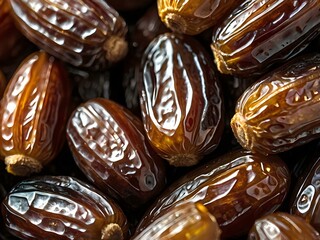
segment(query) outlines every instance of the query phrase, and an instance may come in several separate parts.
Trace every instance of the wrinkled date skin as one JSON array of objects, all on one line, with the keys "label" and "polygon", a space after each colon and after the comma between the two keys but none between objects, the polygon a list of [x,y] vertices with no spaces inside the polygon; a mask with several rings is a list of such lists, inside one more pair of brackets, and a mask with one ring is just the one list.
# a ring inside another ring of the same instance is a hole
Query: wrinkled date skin
[{"label": "wrinkled date skin", "polygon": [[191,166],[197,164],[203,156],[213,151],[217,146],[220,140],[223,129],[223,104],[222,93],[218,81],[214,67],[210,58],[205,51],[201,48],[200,44],[189,38],[180,36],[170,33],[166,33],[158,36],[150,43],[144,54],[143,63],[143,82],[140,100],[143,120],[145,129],[149,140],[159,155],[168,160],[171,165],[178,166]]},{"label": "wrinkled date skin", "polygon": [[96,70],[108,67],[123,58],[127,52],[127,43],[125,37],[127,30],[125,21],[119,16],[118,12],[108,5],[102,0],[81,0],[83,1],[71,0],[67,1],[61,0],[9,0],[11,4],[15,21],[22,33],[32,42],[40,48],[62,60],[75,66],[88,68]]},{"label": "wrinkled date skin", "polygon": [[7,166],[7,171],[15,175],[25,176],[37,172],[41,171],[43,166],[49,163],[59,152],[63,145],[65,138],[65,129],[69,112],[69,107],[71,100],[71,84],[64,66],[58,60],[41,51],[32,54],[26,58],[14,74],[7,86],[3,97],[0,104],[0,153],[5,158],[5,162]]},{"label": "wrinkled date skin", "polygon": [[188,239],[197,240],[220,240],[221,231],[217,222],[215,218],[211,215],[203,204],[199,203],[190,202],[186,202],[182,204],[174,207],[164,215],[151,224],[142,232],[132,240],[169,240],[167,239],[174,240]]},{"label": "wrinkled date skin", "polygon": [[308,55],[295,59],[287,63],[271,73],[264,76],[260,80],[245,91],[238,101],[234,116],[231,121],[231,126],[236,137],[239,142],[244,148],[267,155],[286,151],[320,137],[320,97],[319,93],[320,89],[320,55]]},{"label": "wrinkled date skin", "polygon": [[24,37],[23,36],[16,28],[14,22],[14,21],[10,13],[10,6],[7,0],[0,0],[0,56],[0,64],[7,64],[7,63],[15,58],[21,52],[22,48],[26,46]]},{"label": "wrinkled date skin", "polygon": [[283,62],[305,49],[311,40],[315,38],[319,33],[320,27],[320,2],[317,0],[281,1],[277,0],[247,0],[242,3],[224,22],[215,32],[213,36],[212,48],[217,66],[221,73],[243,76],[256,75],[260,75],[266,72],[274,64]]},{"label": "wrinkled date skin", "polygon": [[199,34],[205,30],[210,28],[219,23],[234,9],[239,5],[239,1],[235,0],[168,0],[158,0],[158,9],[159,15],[161,19],[166,25],[170,29],[175,32],[191,35],[195,35]]},{"label": "wrinkled date skin", "polygon": [[[42,176],[40,177],[24,180],[12,189],[2,203],[2,214],[7,228],[13,235],[23,239],[62,239],[60,240],[69,239],[104,239],[102,240],[111,239],[120,240],[125,239],[128,233],[128,227],[127,218],[117,204],[112,200],[104,196],[94,188],[75,178],[64,176]],[[109,238],[105,236],[110,233]],[[110,238],[111,235],[116,238]]]},{"label": "wrinkled date skin", "polygon": [[248,235],[248,240],[263,240],[286,239],[294,239],[315,240],[320,239],[319,233],[308,223],[301,218],[284,212],[277,212],[268,215],[256,220]]},{"label": "wrinkled date skin", "polygon": [[297,191],[292,197],[292,204],[290,208],[290,213],[297,215],[303,218],[308,222],[320,233],[320,151],[316,151],[318,152],[310,159],[311,167],[309,166],[304,172],[300,178],[298,183],[296,187]]},{"label": "wrinkled date skin", "polygon": [[144,205],[162,191],[166,183],[166,178],[164,160],[158,157],[149,144],[144,134],[142,122],[130,112],[111,100],[97,98],[86,102],[79,106],[70,117],[67,127],[67,137],[69,145],[77,164],[91,181],[103,191],[109,194],[123,203],[126,208],[136,209]]},{"label": "wrinkled date skin", "polygon": [[253,154],[248,151],[240,150],[235,150],[217,159],[201,166],[197,169],[188,173],[183,177],[172,184],[149,209],[141,221],[137,229],[137,234],[149,225],[149,223],[154,221],[160,217],[173,207],[180,205],[185,201],[201,202],[216,219],[222,231],[222,238],[238,237],[245,234],[249,231],[255,220],[264,215],[274,211],[281,205],[288,191],[289,187],[290,177],[288,169],[284,162],[276,156],[266,157],[262,155]]}]

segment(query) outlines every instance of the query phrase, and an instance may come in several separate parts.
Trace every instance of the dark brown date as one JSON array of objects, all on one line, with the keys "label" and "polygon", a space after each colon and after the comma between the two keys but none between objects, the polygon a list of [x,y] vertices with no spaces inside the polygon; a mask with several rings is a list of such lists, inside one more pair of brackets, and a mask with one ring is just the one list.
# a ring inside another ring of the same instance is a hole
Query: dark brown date
[{"label": "dark brown date", "polygon": [[15,26],[14,21],[10,13],[10,6],[7,0],[0,0],[0,64],[7,64],[13,60],[14,58],[18,56],[25,46],[27,46],[25,39],[21,33],[19,32]]},{"label": "dark brown date", "polygon": [[69,145],[77,164],[89,179],[103,191],[109,194],[123,203],[125,207],[132,210],[145,205],[150,200],[156,196],[165,187],[166,179],[164,160],[159,158],[148,143],[145,137],[142,122],[130,112],[116,103],[110,100],[100,98],[90,100],[80,105],[70,117],[67,127],[67,137]]},{"label": "dark brown date", "polygon": [[222,94],[216,74],[214,66],[210,57],[198,42],[190,38],[170,33],[166,33],[158,36],[150,43],[144,54],[143,60],[143,84],[140,98],[143,122],[146,133],[150,142],[159,155],[168,160],[171,165],[178,166],[189,166],[197,164],[203,156],[212,152],[217,146],[220,140],[223,129],[223,103]]},{"label": "dark brown date", "polygon": [[305,168],[296,186],[296,191],[292,197],[292,203],[290,207],[290,213],[297,215],[301,217],[306,221],[312,225],[319,233],[320,231],[320,178],[320,152],[317,148],[315,154],[311,157],[308,158],[308,162],[309,166]]},{"label": "dark brown date", "polygon": [[222,73],[243,76],[260,75],[266,72],[273,64],[284,62],[297,54],[306,48],[311,40],[315,38],[320,32],[320,2],[316,0],[281,1],[275,0],[246,0],[229,16],[213,35],[213,39],[212,48],[218,68]]},{"label": "dark brown date", "polygon": [[235,8],[239,5],[239,1],[235,0],[216,0],[212,1],[208,0],[158,0],[158,9],[159,15],[161,19],[166,25],[169,28],[175,32],[191,35],[196,35],[211,27],[218,24],[220,22]]},{"label": "dark brown date", "polygon": [[118,12],[102,0],[84,0],[80,1],[74,0],[65,1],[61,0],[9,0],[11,4],[14,17],[16,24],[23,34],[32,42],[42,49],[62,60],[75,66],[90,68],[96,70],[107,67],[120,60],[127,54],[127,44],[125,37],[127,30],[126,24],[122,17],[119,16]]},{"label": "dark brown date", "polygon": [[26,58],[14,74],[6,87],[5,92],[0,104],[0,153],[5,158],[5,162],[7,166],[7,171],[15,175],[25,176],[42,170],[43,166],[49,163],[58,154],[62,147],[65,139],[65,128],[69,112],[69,107],[71,100],[71,83],[68,78],[68,75],[64,67],[58,60],[44,52],[40,51],[32,54]]},{"label": "dark brown date", "polygon": [[270,214],[256,220],[254,224],[249,233],[248,240],[272,240],[279,239],[294,240],[298,239],[309,240],[316,240],[320,239],[320,234],[308,223],[301,218],[284,212],[275,212],[277,213]]},{"label": "dark brown date", "polygon": [[197,240],[219,240],[220,238],[221,231],[215,218],[211,215],[203,204],[199,203],[185,202],[180,205],[174,207],[164,215],[149,225],[146,229],[132,240],[169,240],[167,239],[174,240],[188,239]]},{"label": "dark brown date", "polygon": [[2,203],[2,215],[7,228],[14,235],[23,239],[84,239],[121,240],[126,239],[128,232],[128,225],[126,217],[117,204],[112,200],[103,195],[93,187],[75,178],[63,176],[43,176],[31,179],[24,180],[12,189]]},{"label": "dark brown date", "polygon": [[290,178],[289,172],[286,165],[281,159],[276,156],[272,156],[266,157],[262,155],[253,154],[248,151],[241,150],[237,150],[222,156],[201,166],[197,169],[186,174],[180,179],[173,183],[159,198],[146,213],[139,225],[136,232],[138,233],[147,227],[150,222],[154,222],[172,208],[181,204],[185,201],[198,202],[202,203],[216,219],[222,231],[222,238],[238,237],[247,233],[256,219],[276,210],[282,203],[288,191]]},{"label": "dark brown date", "polygon": [[320,55],[313,54],[294,59],[274,71],[274,72],[267,74],[245,91],[238,101],[234,116],[231,121],[231,126],[235,135],[242,146],[247,149],[264,154],[272,154],[286,151],[320,137],[320,117],[319,113],[320,109]]}]

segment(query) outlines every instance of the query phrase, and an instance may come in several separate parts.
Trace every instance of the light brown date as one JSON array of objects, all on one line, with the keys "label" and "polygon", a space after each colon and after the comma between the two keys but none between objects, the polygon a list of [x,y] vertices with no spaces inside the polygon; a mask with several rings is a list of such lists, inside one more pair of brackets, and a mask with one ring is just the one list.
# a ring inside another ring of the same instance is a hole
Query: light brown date
[{"label": "light brown date", "polygon": [[25,240],[54,239],[58,239],[65,240],[69,239],[90,240],[123,240],[128,238],[128,224],[127,219],[120,207],[111,199],[105,196],[93,187],[75,178],[64,176],[43,176],[21,181],[10,191],[2,203],[2,214],[6,227],[13,235]]},{"label": "light brown date", "polygon": [[308,45],[320,32],[320,2],[317,0],[278,1],[280,0],[247,0],[242,2],[240,6],[225,20],[213,34],[212,43],[212,48],[217,66],[221,73],[236,75],[245,77],[253,75],[261,75],[266,72],[275,64],[283,63],[305,49]]},{"label": "light brown date", "polygon": [[32,42],[52,55],[68,63],[78,67],[84,67],[96,70],[108,67],[114,63],[122,59],[127,53],[127,44],[125,37],[127,30],[126,24],[124,20],[118,13],[103,0],[81,0],[83,1],[73,0],[66,1],[62,0],[9,0],[11,4],[12,10],[16,24],[23,34]]},{"label": "light brown date", "polygon": [[201,202],[216,219],[222,231],[222,238],[235,238],[247,234],[256,219],[274,211],[281,205],[289,189],[290,176],[289,171],[285,163],[278,157],[273,155],[268,157],[263,155],[253,154],[248,151],[240,150],[231,152],[209,162],[186,174],[171,185],[146,212],[137,229],[137,234],[147,227],[150,223],[162,216],[168,211],[186,201]]},{"label": "light brown date", "polygon": [[308,223],[302,218],[283,212],[277,212],[272,214],[267,215],[256,220],[254,224],[249,233],[248,240],[270,240],[279,239],[294,240],[298,239],[311,240],[316,240],[320,239],[320,234]]},{"label": "light brown date", "polygon": [[264,154],[272,154],[286,151],[320,137],[320,117],[319,113],[320,109],[320,54],[312,54],[295,59],[287,63],[271,73],[267,74],[246,90],[238,101],[234,116],[231,121],[231,126],[235,135],[239,142],[243,147],[252,151]]},{"label": "light brown date", "polygon": [[27,58],[23,62],[14,74],[7,86],[3,97],[1,101],[0,116],[0,153],[5,158],[5,162],[7,166],[7,171],[15,175],[19,175],[23,176],[38,172],[58,154],[65,140],[65,128],[68,116],[71,96],[71,84],[68,78],[68,75],[64,67],[58,60],[44,52],[40,51],[32,54]]},{"label": "light brown date", "polygon": [[148,143],[145,134],[141,120],[139,119],[126,109],[113,101],[101,98],[96,98],[79,105],[70,117],[67,127],[67,137],[69,146],[76,162],[80,168],[85,174],[99,189],[123,203],[123,206],[131,211],[143,206],[160,193],[166,185],[166,171],[163,159],[159,158]]},{"label": "light brown date", "polygon": [[219,83],[213,63],[210,57],[200,44],[191,38],[171,33],[166,33],[158,36],[150,43],[144,54],[143,60],[143,82],[140,97],[142,116],[146,133],[150,142],[158,154],[170,162],[170,164],[176,166],[191,166],[197,164],[203,156],[212,152],[219,144],[223,129],[223,103],[222,94]]}]

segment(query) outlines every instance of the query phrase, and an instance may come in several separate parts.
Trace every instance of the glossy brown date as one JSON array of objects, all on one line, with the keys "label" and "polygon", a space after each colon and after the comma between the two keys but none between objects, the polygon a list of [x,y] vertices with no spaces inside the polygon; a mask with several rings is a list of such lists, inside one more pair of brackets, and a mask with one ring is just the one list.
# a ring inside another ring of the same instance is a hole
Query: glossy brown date
[{"label": "glossy brown date", "polygon": [[159,15],[161,19],[166,25],[169,28],[175,32],[191,35],[196,35],[213,26],[219,23],[235,8],[239,5],[239,1],[235,0],[217,0],[213,1],[207,0],[158,0],[158,9]]},{"label": "glossy brown date", "polygon": [[126,217],[118,205],[112,200],[103,195],[93,187],[75,178],[64,176],[43,176],[22,181],[10,191],[2,203],[2,215],[7,228],[13,235],[23,239],[80,239],[122,240],[127,238],[128,231],[128,225]]},{"label": "glossy brown date", "polygon": [[174,207],[179,205],[185,201],[198,202],[202,203],[216,219],[222,231],[222,238],[238,237],[247,233],[257,218],[274,211],[281,205],[288,191],[290,178],[289,172],[285,163],[278,156],[271,156],[267,157],[262,155],[253,154],[248,151],[238,150],[229,153],[211,161],[188,173],[180,179],[173,183],[146,212],[137,229],[137,234],[147,227],[150,222],[153,222]]},{"label": "glossy brown date", "polygon": [[175,240],[187,239],[198,240],[219,240],[220,238],[221,231],[217,222],[215,218],[211,215],[203,204],[190,202],[186,202],[174,207],[164,215],[152,223],[142,232],[131,240],[168,240],[166,239]]},{"label": "glossy brown date", "polygon": [[7,86],[3,97],[1,101],[0,114],[0,153],[5,158],[5,162],[7,166],[7,171],[15,175],[25,176],[42,170],[43,166],[49,163],[59,152],[65,140],[65,128],[68,116],[71,99],[71,84],[64,66],[58,60],[44,52],[40,51],[32,54],[26,58],[14,74]]},{"label": "glossy brown date", "polygon": [[320,170],[320,153],[319,149],[316,149],[316,153],[311,157],[307,158],[309,166],[305,168],[296,186],[296,191],[292,197],[292,203],[290,207],[290,213],[298,216],[302,218],[309,223],[320,233]]},{"label": "glossy brown date", "polygon": [[166,33],[158,36],[151,42],[146,50],[142,61],[143,69],[143,80],[140,100],[144,127],[150,142],[159,155],[168,160],[171,165],[178,166],[189,166],[197,164],[202,157],[207,154],[212,152],[217,146],[220,140],[223,129],[223,103],[222,94],[212,60],[198,42],[190,38],[171,33]]},{"label": "glossy brown date", "polygon": [[320,97],[319,93],[320,89],[320,55],[314,54],[297,58],[287,63],[271,73],[267,74],[245,91],[238,101],[234,116],[231,121],[231,126],[235,135],[242,146],[252,151],[264,154],[272,154],[286,151],[320,137]]},{"label": "glossy brown date", "polygon": [[114,63],[122,59],[127,53],[127,44],[125,37],[127,30],[126,24],[122,17],[119,16],[118,12],[102,0],[84,0],[80,1],[74,0],[65,1],[61,0],[9,0],[11,4],[12,10],[16,24],[24,35],[32,42],[52,55],[68,63],[78,67],[84,67],[96,70],[108,67]]},{"label": "glossy brown date", "polygon": [[159,158],[148,143],[144,134],[142,122],[130,112],[116,103],[110,100],[101,98],[90,100],[80,105],[70,117],[67,127],[67,137],[69,145],[77,164],[89,179],[101,190],[109,194],[123,203],[126,208],[132,210],[145,205],[150,200],[162,191],[166,182],[166,178],[164,160]]},{"label": "glossy brown date", "polygon": [[306,48],[311,40],[315,38],[320,32],[320,2],[317,0],[280,1],[276,0],[246,0],[233,12],[213,34],[212,44],[212,48],[218,68],[222,73],[243,76],[260,75],[268,71],[271,66],[277,63],[282,63],[291,58]]},{"label": "glossy brown date", "polygon": [[270,214],[256,220],[254,224],[249,233],[248,240],[270,240],[279,239],[294,240],[298,239],[311,240],[316,240],[320,239],[320,234],[308,223],[301,218],[284,212],[275,212],[277,213]]}]

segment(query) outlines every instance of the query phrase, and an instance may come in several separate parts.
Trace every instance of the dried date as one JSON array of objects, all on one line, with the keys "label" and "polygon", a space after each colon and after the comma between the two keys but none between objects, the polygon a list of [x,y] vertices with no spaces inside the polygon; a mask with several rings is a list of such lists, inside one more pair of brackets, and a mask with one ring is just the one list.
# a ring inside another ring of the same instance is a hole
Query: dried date
[{"label": "dried date", "polygon": [[278,156],[266,156],[250,153],[249,151],[237,150],[224,155],[219,158],[209,162],[190,172],[172,184],[146,212],[137,229],[136,235],[147,227],[150,222],[154,222],[171,209],[187,201],[202,203],[216,219],[222,231],[222,238],[238,237],[242,235],[247,234],[256,219],[274,211],[281,205],[289,189],[290,176],[289,171],[285,163]]},{"label": "dried date", "polygon": [[283,212],[278,212],[271,214],[267,215],[255,221],[255,222],[249,233],[248,240],[263,240],[286,239],[291,240],[298,239],[311,240],[315,240],[320,239],[320,235],[309,223],[305,222],[302,218]]},{"label": "dried date", "polygon": [[286,151],[320,137],[320,119],[319,115],[320,105],[320,54],[311,54],[294,59],[272,72],[264,76],[245,91],[238,101],[234,116],[231,121],[231,126],[235,135],[239,142],[243,147],[252,151],[264,154],[272,154]]},{"label": "dried date", "polygon": [[99,0],[85,0],[81,1],[73,0],[68,1],[58,0],[10,0],[13,14],[16,24],[23,34],[32,42],[52,55],[62,60],[75,66],[89,68],[95,70],[105,68],[122,59],[127,54],[127,43],[125,39],[127,28],[125,21],[116,10],[109,6],[105,1]]},{"label": "dried date", "polygon": [[10,191],[2,203],[2,215],[7,228],[13,235],[23,239],[79,239],[124,240],[128,235],[128,223],[126,217],[118,205],[112,200],[103,195],[93,187],[75,178],[64,176],[43,176],[22,181]]},{"label": "dried date", "polygon": [[164,160],[158,157],[149,144],[146,138],[141,120],[136,117],[130,112],[116,103],[110,100],[101,98],[96,98],[88,101],[80,105],[70,117],[67,127],[67,139],[75,160],[79,167],[92,182],[102,190],[120,201],[127,208],[131,210],[136,209],[144,205],[162,191],[165,186],[166,178]]},{"label": "dried date", "polygon": [[158,36],[150,43],[145,52],[142,60],[143,74],[142,90],[140,94],[141,109],[144,127],[150,142],[159,155],[168,160],[171,165],[178,166],[191,166],[197,164],[202,157],[207,154],[212,152],[218,145],[223,131],[223,117],[224,113],[222,93],[213,63],[210,57],[200,44],[191,38],[171,33],[166,33]]},{"label": "dried date", "polygon": [[318,0],[283,1],[273,0],[246,0],[231,14],[215,32],[212,39],[212,48],[218,68],[222,73],[243,76],[260,75],[268,71],[269,68],[277,63],[282,63],[304,50],[308,45],[320,32],[320,4]]},{"label": "dried date", "polygon": [[235,8],[239,5],[239,1],[235,0],[217,0],[213,1],[203,0],[158,0],[158,9],[159,15],[161,19],[166,25],[169,28],[175,32],[191,35],[196,35],[213,26],[220,22]]},{"label": "dried date", "polygon": [[55,58],[42,51],[39,51],[32,54],[24,60],[11,79],[6,87],[3,97],[0,104],[0,153],[5,158],[5,162],[7,166],[7,171],[15,175],[25,176],[42,170],[43,166],[49,163],[59,152],[63,145],[65,138],[65,128],[68,116],[71,99],[71,83],[69,80],[67,72],[62,64]]}]

